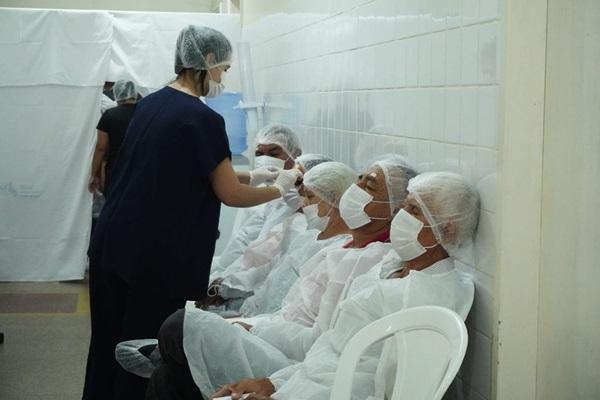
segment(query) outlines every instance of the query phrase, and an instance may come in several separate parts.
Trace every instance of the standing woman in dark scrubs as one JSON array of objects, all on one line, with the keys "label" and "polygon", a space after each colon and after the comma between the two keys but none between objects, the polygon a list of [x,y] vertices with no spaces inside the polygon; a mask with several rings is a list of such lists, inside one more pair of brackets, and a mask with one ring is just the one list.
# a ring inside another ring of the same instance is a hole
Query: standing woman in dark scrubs
[{"label": "standing woman in dark scrubs", "polygon": [[[175,51],[175,71],[177,78],[172,84],[144,98],[138,105],[116,162],[119,173],[114,179],[110,196],[98,220],[89,248],[90,266],[91,337],[83,399],[144,399],[146,380],[127,373],[118,366],[114,356],[115,346],[120,341],[157,336],[161,323],[189,300],[203,298],[206,292],[211,262],[214,252],[221,203],[236,207],[249,207],[278,198],[293,187],[300,173],[296,170],[287,170],[276,173],[264,169],[236,174],[231,165],[231,157],[223,118],[199,100],[198,96],[216,96],[223,91],[222,76],[230,67],[232,49],[229,40],[220,32],[210,28],[190,25],[180,32]],[[273,186],[256,188],[251,186],[273,177],[278,176]]]}]

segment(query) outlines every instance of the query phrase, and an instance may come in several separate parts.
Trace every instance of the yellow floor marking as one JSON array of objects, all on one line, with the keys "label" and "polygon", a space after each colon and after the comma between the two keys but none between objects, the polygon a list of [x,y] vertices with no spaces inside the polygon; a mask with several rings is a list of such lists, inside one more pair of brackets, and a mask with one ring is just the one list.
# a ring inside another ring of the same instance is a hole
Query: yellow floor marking
[{"label": "yellow floor marking", "polygon": [[90,313],[90,305],[89,290],[85,289],[80,292],[80,293],[78,297],[78,301],[75,313],[73,314],[80,315],[89,315]]}]

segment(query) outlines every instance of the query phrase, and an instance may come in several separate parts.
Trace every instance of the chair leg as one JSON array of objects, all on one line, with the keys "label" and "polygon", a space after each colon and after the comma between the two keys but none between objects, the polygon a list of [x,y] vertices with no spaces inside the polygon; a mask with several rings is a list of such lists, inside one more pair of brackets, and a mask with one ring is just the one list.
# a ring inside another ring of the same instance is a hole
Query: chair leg
[{"label": "chair leg", "polygon": [[0,344],[3,344],[4,342],[4,333],[2,332],[0,332]]}]

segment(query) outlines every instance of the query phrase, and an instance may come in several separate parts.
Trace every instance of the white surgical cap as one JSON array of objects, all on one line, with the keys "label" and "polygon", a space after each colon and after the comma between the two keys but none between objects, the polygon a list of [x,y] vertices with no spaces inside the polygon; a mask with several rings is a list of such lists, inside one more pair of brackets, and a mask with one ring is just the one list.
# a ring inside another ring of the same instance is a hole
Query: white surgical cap
[{"label": "white surgical cap", "polygon": [[135,84],[131,81],[124,80],[120,80],[115,82],[113,89],[114,98],[117,102],[126,100],[131,98],[136,99],[137,97],[137,92]]},{"label": "white surgical cap", "polygon": [[303,181],[303,185],[327,203],[337,208],[339,204],[339,200],[344,192],[353,184],[357,182],[358,173],[348,166],[340,162],[332,162],[324,162],[314,167],[304,174]]},{"label": "white surgical cap", "polygon": [[[433,227],[433,231],[439,243],[450,253],[472,238],[478,223],[480,203],[479,196],[476,190],[470,186],[464,178],[456,173],[446,172],[425,172],[410,180],[408,187],[408,192],[413,195],[429,222]],[[455,235],[448,238],[443,235],[440,227],[448,223],[454,223]]]},{"label": "white surgical cap", "polygon": [[295,162],[301,166],[305,173],[311,169],[315,166],[325,162],[334,161],[330,157],[320,154],[307,153],[309,154],[303,154],[295,159]]},{"label": "white surgical cap", "polygon": [[[184,69],[205,70],[222,65],[228,65],[231,61],[232,47],[230,42],[224,34],[214,29],[208,27],[189,25],[180,32],[176,43],[174,68],[177,75]],[[207,57],[209,53],[214,54],[214,60],[208,61]]]},{"label": "white surgical cap", "polygon": [[409,180],[417,175],[415,171],[412,167],[403,157],[396,155],[383,155],[381,159],[373,162],[366,171],[371,171],[376,168],[380,168],[383,172],[385,179],[389,199],[390,211],[392,216],[402,207],[407,195],[407,188]]},{"label": "white surgical cap", "polygon": [[299,138],[289,127],[279,124],[269,124],[263,128],[260,132],[258,132],[255,138],[255,145],[274,144],[278,145],[287,153],[290,158],[294,159],[302,154]]}]

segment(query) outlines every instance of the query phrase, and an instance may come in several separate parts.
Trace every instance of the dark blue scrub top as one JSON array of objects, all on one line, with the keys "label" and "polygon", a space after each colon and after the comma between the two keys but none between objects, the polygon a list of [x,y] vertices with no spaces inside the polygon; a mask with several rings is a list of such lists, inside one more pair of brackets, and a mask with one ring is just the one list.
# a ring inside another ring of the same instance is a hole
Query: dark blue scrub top
[{"label": "dark blue scrub top", "polygon": [[175,298],[198,299],[205,296],[218,229],[220,202],[213,191],[208,177],[218,164],[231,156],[223,118],[195,97],[169,87],[165,87],[143,99],[138,105],[116,162],[119,174],[115,179],[109,196],[95,228],[88,253],[98,267],[113,270],[133,287],[140,286]]}]

